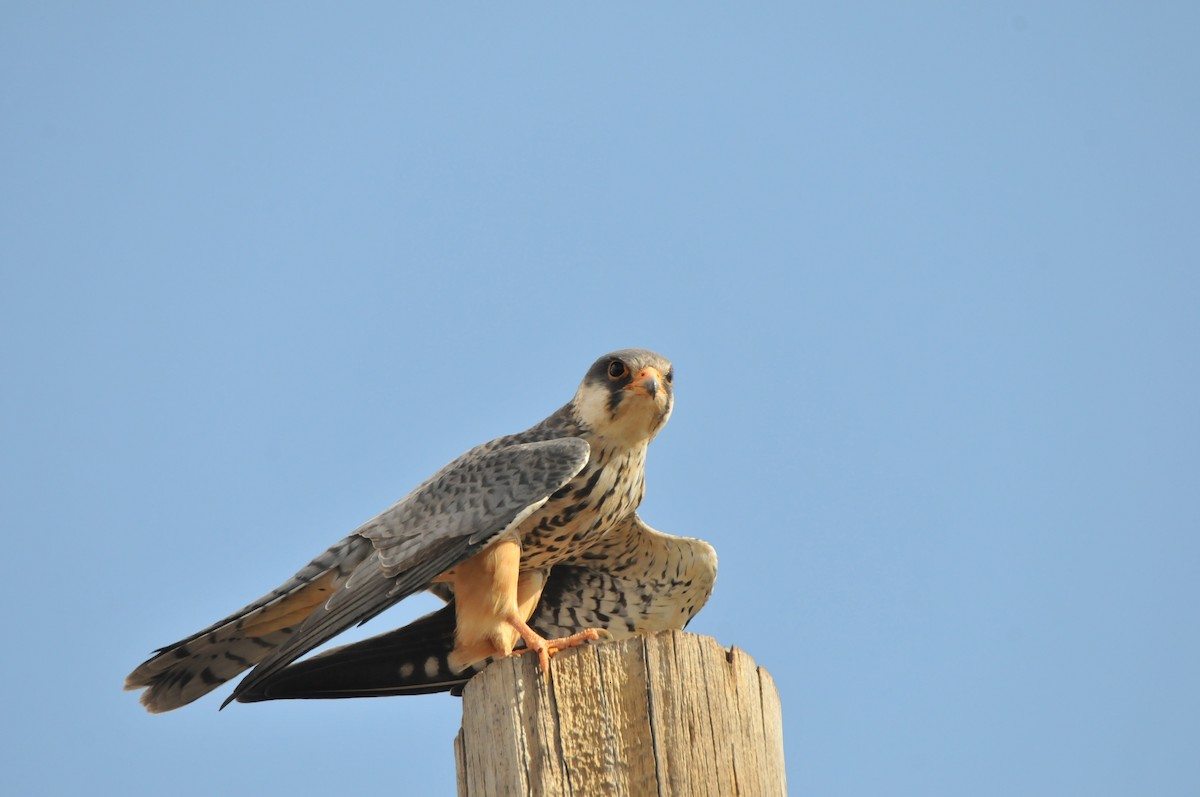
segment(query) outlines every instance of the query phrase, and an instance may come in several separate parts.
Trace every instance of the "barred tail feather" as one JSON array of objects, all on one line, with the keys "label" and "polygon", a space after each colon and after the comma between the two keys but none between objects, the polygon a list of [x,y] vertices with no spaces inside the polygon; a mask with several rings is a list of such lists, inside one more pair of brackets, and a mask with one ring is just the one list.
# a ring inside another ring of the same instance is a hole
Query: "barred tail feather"
[{"label": "barred tail feather", "polygon": [[235,613],[184,639],[160,649],[126,678],[125,690],[145,689],[140,701],[152,714],[169,711],[192,702],[260,662],[289,639],[296,628],[339,587],[353,569],[373,551],[370,540],[351,535],[317,557],[281,586]]}]

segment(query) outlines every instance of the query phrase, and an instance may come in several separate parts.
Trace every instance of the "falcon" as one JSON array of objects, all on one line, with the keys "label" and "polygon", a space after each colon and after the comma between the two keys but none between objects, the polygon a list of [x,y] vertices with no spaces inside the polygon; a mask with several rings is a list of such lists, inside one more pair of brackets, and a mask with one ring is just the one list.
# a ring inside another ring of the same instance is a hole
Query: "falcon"
[{"label": "falcon", "polygon": [[[545,673],[554,652],[592,640],[683,628],[708,600],[716,575],[716,553],[707,542],[654,531],[635,514],[644,494],[644,465],[648,445],[668,420],[673,408],[673,366],[664,357],[648,350],[626,349],[603,356],[591,366],[570,402],[527,430],[487,442],[459,456],[403,498],[321,554],[277,588],[220,621],[160,650],[126,677],[126,690],[145,689],[140,702],[153,714],[184,706],[253,667],[226,701],[372,696],[454,690],[494,658],[532,651]],[[296,662],[349,627],[367,621],[407,597],[427,589],[447,601],[446,606],[395,631]]]}]

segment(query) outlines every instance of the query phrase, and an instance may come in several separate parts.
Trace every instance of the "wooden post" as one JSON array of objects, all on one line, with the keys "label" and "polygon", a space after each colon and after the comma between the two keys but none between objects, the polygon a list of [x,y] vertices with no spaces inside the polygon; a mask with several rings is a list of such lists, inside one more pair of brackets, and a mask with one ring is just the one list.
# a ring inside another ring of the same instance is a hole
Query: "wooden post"
[{"label": "wooden post", "polygon": [[533,795],[576,797],[608,795],[679,797],[702,795],[782,795],[786,794],[780,701],[772,677],[739,648],[723,649],[714,639],[681,632],[666,632],[615,642],[593,643],[555,655],[548,675],[541,675],[532,656],[514,656],[492,664],[467,684],[463,696],[463,725],[455,741],[459,797],[523,797]]}]

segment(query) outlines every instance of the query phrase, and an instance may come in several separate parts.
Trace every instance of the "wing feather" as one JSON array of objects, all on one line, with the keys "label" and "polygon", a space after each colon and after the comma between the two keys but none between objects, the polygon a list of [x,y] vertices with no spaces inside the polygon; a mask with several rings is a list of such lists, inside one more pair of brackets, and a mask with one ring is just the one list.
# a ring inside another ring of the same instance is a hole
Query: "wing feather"
[{"label": "wing feather", "polygon": [[481,446],[456,459],[392,507],[358,529],[355,533],[370,540],[374,549],[324,605],[305,620],[284,644],[267,656],[244,678],[223,706],[252,690],[301,656],[355,624],[361,624],[410,595],[428,588],[436,576],[465,560],[524,519],[581,470],[591,451],[586,441],[578,438],[560,438],[495,448]]}]

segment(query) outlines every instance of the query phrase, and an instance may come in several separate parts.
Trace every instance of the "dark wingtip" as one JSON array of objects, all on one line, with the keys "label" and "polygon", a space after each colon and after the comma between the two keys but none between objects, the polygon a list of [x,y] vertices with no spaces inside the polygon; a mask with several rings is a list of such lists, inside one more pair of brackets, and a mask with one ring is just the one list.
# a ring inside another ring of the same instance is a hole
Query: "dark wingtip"
[{"label": "dark wingtip", "polygon": [[[455,622],[454,603],[450,604],[399,629],[329,651],[291,665],[244,689],[240,686],[227,701],[251,703],[283,699],[332,699],[423,694],[459,690],[480,668],[471,668],[460,673],[451,672],[447,663],[447,656],[453,648]],[[437,667],[426,667],[431,658],[435,660]]]}]

